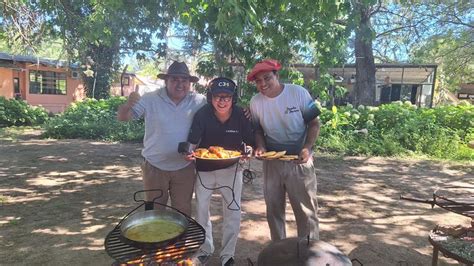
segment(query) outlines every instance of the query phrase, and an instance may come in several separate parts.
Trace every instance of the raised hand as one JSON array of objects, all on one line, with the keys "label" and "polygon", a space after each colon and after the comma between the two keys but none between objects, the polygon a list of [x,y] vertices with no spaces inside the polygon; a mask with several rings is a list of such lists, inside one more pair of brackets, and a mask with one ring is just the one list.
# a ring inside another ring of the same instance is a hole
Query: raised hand
[{"label": "raised hand", "polygon": [[130,94],[128,98],[127,105],[131,108],[139,101],[141,97],[139,93],[135,91],[131,93]]},{"label": "raised hand", "polygon": [[118,107],[117,118],[120,121],[127,121],[132,119],[132,114],[131,110],[135,104],[137,104],[141,97],[139,93],[135,91],[130,94],[126,103],[121,105]]}]

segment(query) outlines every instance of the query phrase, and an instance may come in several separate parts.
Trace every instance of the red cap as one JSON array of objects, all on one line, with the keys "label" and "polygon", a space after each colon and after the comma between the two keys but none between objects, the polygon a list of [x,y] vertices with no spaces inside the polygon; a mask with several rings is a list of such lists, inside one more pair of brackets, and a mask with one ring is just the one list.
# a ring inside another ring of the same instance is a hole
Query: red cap
[{"label": "red cap", "polygon": [[258,73],[266,71],[277,71],[281,69],[281,65],[277,60],[271,59],[266,59],[256,64],[247,76],[247,81],[251,81],[255,80],[255,77]]}]

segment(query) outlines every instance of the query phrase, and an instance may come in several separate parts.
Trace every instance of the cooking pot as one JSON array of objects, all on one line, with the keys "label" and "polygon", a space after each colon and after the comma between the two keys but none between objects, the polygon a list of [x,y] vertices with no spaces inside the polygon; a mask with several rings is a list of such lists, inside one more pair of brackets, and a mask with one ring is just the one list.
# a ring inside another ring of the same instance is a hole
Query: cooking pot
[{"label": "cooking pot", "polygon": [[[162,190],[160,196],[156,198],[151,202],[136,199],[136,194],[140,192],[153,191],[157,190],[142,190],[135,192],[134,197],[135,201],[142,201],[145,205],[145,210],[127,214],[120,224],[120,237],[123,242],[140,249],[154,249],[172,244],[182,236],[187,230],[189,222],[185,214],[174,208],[154,201],[162,196]],[[161,205],[164,208],[154,209],[155,204]],[[148,230],[153,229],[152,235]],[[131,212],[131,213],[137,209],[138,207]]]},{"label": "cooking pot", "polygon": [[196,161],[196,169],[198,169],[198,171],[210,171],[227,168],[233,165],[239,161],[241,157],[242,156],[238,156],[236,157],[228,158],[224,159],[220,158],[219,159],[205,158],[195,157]]},{"label": "cooking pot", "polygon": [[274,241],[264,248],[260,253],[258,257],[258,266],[270,266],[313,265],[317,266],[321,265],[342,266],[348,266],[352,265],[351,260],[335,247],[325,242],[316,240],[311,240],[308,238],[289,238],[285,239]]}]

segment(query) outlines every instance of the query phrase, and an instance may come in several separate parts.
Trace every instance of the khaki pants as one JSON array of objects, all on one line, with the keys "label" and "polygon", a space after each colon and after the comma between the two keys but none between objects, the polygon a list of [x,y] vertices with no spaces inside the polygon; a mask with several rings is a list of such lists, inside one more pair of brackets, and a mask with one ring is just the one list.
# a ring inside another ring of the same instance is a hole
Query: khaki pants
[{"label": "khaki pants", "polygon": [[[222,197],[222,217],[223,221],[222,228],[222,248],[220,254],[220,260],[224,263],[230,258],[234,256],[237,241],[240,230],[241,214],[242,169],[239,167],[236,173],[236,165],[227,168],[208,172],[199,172],[199,176],[201,180],[197,179],[195,188],[196,202],[196,219],[201,226],[206,230],[206,239],[200,249],[200,254],[212,254],[214,250],[212,231],[212,224],[210,218],[210,203],[212,195],[214,191],[219,191]],[[210,190],[206,188],[217,188],[222,187],[215,190]],[[234,198],[233,196],[231,188],[234,190]],[[235,184],[234,181],[234,174],[235,176]]]},{"label": "khaki pants", "polygon": [[[145,160],[142,165],[143,181],[145,190],[152,189],[160,189],[163,191],[163,195],[155,201],[161,204],[167,204],[169,198],[171,198],[171,206],[190,216],[191,214],[191,202],[195,179],[195,171],[194,164],[191,164],[182,169],[175,171],[165,171],[155,167]],[[151,201],[161,195],[159,191],[153,191],[151,192],[146,192],[145,201]]]},{"label": "khaki pants", "polygon": [[317,214],[317,185],[315,169],[313,165],[313,160],[310,159],[306,164],[297,164],[292,162],[275,160],[263,162],[264,178],[264,195],[266,204],[267,218],[271,234],[272,241],[278,240],[286,238],[286,222],[285,217],[286,193],[288,193],[289,200],[295,215],[297,226],[297,231],[298,237],[309,237],[315,240],[319,240],[319,222]]}]

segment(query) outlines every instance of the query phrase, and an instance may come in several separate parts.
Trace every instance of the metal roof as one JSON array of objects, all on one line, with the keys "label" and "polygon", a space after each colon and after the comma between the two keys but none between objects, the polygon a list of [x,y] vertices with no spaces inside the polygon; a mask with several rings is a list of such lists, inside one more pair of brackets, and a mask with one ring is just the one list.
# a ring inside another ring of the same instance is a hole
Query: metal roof
[{"label": "metal roof", "polygon": [[17,65],[9,61],[0,60],[0,67],[5,68],[13,69],[18,70],[22,70],[20,69],[22,68]]},{"label": "metal roof", "polygon": [[[376,72],[375,74],[377,83],[384,83],[388,78],[391,83],[404,84],[433,84],[433,75],[438,65],[396,65],[376,64]],[[342,68],[330,68],[329,72],[337,75],[343,77],[345,81],[356,76],[356,71],[355,67],[351,66],[349,67],[345,66]]]},{"label": "metal roof", "polygon": [[35,56],[21,55],[13,55],[6,53],[4,53],[0,52],[0,60],[4,60],[14,62],[22,62],[35,64],[39,64],[52,67],[63,68],[63,67],[78,68],[80,64],[74,63],[70,64],[66,61],[62,60],[57,60],[41,58]]}]

